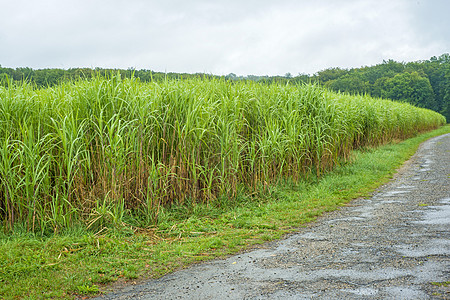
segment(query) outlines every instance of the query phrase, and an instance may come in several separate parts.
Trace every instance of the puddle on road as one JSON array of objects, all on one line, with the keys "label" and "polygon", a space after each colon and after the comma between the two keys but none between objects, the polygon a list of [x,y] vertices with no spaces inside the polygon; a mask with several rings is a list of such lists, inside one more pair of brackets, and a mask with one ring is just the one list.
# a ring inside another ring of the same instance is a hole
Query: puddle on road
[{"label": "puddle on road", "polygon": [[424,257],[432,255],[448,255],[450,252],[450,240],[446,239],[434,239],[421,245],[398,245],[394,246],[395,250],[402,255],[408,257]]},{"label": "puddle on road", "polygon": [[322,241],[326,241],[327,239],[327,238],[321,235],[319,235],[315,233],[311,232],[308,232],[303,234],[298,235],[297,234],[298,238],[307,240]]},{"label": "puddle on road", "polygon": [[374,207],[372,206],[359,206],[355,208],[354,207],[353,212],[359,213],[358,217],[361,218],[371,218],[375,215],[373,215]]},{"label": "puddle on road", "polygon": [[[429,206],[425,207],[425,210],[415,210],[411,212],[422,213],[420,220],[412,220],[411,223],[428,227],[429,225],[434,231],[441,232],[443,227],[444,230],[449,228],[450,222],[450,198],[445,198],[439,201],[440,205]],[[441,238],[437,238],[428,240],[424,243],[419,245],[409,244],[411,245],[399,245],[395,247],[397,252],[404,256],[411,257],[423,257],[429,255],[446,255],[450,254],[450,241],[448,238],[448,234],[443,234]],[[420,236],[423,234],[419,234],[416,236]]]},{"label": "puddle on road", "polygon": [[385,288],[386,291],[391,297],[392,295],[392,299],[426,299],[428,298],[426,294],[420,290],[409,287],[403,286],[404,287],[399,286],[401,287],[389,287]]},{"label": "puddle on road", "polygon": [[402,203],[405,201],[401,200],[384,200],[386,201],[382,201],[384,202],[379,204],[380,205],[389,204]]},{"label": "puddle on road", "polygon": [[385,197],[389,197],[394,196],[399,194],[408,193],[411,191],[403,190],[399,190],[395,191],[395,190],[393,191],[389,191],[382,194],[379,196]]},{"label": "puddle on road", "polygon": [[440,203],[444,205],[434,206],[430,206],[426,207],[430,210],[425,211],[423,215],[423,220],[419,221],[417,221],[413,222],[417,224],[440,225],[450,225],[450,198],[445,198],[440,201]]},{"label": "puddle on road", "polygon": [[416,187],[412,185],[402,185],[396,188],[400,189],[415,189]]},{"label": "puddle on road", "polygon": [[371,296],[376,295],[379,291],[380,290],[369,288],[361,288],[357,289],[341,289],[342,292],[345,292],[361,296]]}]

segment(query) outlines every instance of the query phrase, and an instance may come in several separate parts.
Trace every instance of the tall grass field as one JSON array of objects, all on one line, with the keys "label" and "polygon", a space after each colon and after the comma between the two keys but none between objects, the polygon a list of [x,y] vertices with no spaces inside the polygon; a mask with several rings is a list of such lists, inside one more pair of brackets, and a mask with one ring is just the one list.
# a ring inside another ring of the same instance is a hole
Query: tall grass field
[{"label": "tall grass field", "polygon": [[157,223],[160,212],[166,207],[190,203],[217,204],[224,197],[235,200],[238,193],[250,194],[284,178],[300,179],[311,176],[318,176],[349,159],[351,150],[405,139],[445,124],[445,118],[436,112],[393,101],[334,93],[315,85],[293,85],[277,83],[234,82],[216,79],[169,80],[144,84],[137,79],[123,79],[118,75],[113,74],[105,77],[67,82],[51,88],[37,89],[30,84],[5,81],[0,87],[0,222],[7,232],[19,224],[32,232],[55,232],[80,223],[94,230],[100,230],[106,226],[120,226],[132,219],[134,226],[147,226]]}]

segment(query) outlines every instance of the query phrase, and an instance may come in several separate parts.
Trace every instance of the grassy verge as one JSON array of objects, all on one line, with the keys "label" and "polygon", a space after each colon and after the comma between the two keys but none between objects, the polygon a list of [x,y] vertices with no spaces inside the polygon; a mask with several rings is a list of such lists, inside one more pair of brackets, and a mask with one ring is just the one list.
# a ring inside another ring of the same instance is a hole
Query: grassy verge
[{"label": "grassy verge", "polygon": [[157,277],[192,263],[230,254],[263,242],[276,239],[302,225],[315,219],[324,212],[334,210],[355,198],[368,195],[376,188],[390,179],[397,168],[415,152],[419,144],[430,137],[450,132],[450,125],[399,143],[386,145],[379,148],[353,152],[353,162],[341,165],[317,181],[312,179],[295,185],[287,182],[270,187],[248,199],[218,201],[214,205],[186,204],[176,209],[162,211],[159,226],[142,230],[122,229],[93,233],[81,228],[76,228],[48,237],[37,236],[16,228],[14,235],[0,235],[0,299],[27,298],[72,298],[93,296],[122,283],[130,284],[138,280]]}]

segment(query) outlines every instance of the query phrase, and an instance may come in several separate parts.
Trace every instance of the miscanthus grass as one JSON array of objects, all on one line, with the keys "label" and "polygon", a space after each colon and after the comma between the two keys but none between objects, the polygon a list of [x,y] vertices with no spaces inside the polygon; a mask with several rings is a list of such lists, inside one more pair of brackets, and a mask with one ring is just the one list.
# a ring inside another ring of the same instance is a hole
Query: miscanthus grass
[{"label": "miscanthus grass", "polygon": [[156,223],[162,209],[187,202],[214,204],[224,196],[235,201],[237,193],[252,193],[284,178],[298,179],[319,176],[349,158],[351,150],[404,139],[445,124],[445,118],[432,111],[393,101],[333,93],[314,85],[259,84],[252,82],[230,82],[223,80],[172,80],[142,84],[138,79],[123,79],[114,74],[110,76],[64,83],[51,88],[35,89],[31,84],[6,82],[0,86],[0,220],[6,230],[12,230],[17,223],[31,231],[55,231],[81,223],[96,231],[109,226],[121,226],[128,222],[135,226],[148,226]]}]

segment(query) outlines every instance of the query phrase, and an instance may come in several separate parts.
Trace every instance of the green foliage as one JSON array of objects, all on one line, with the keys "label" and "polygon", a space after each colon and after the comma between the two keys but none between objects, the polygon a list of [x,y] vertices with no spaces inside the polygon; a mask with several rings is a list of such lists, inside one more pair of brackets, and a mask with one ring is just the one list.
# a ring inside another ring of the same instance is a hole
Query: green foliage
[{"label": "green foliage", "polygon": [[433,57],[429,60],[415,62],[405,63],[396,62],[392,60],[385,61],[381,64],[369,67],[356,68],[348,70],[333,68],[319,72],[310,79],[316,81],[333,90],[353,94],[368,94],[373,96],[397,100],[433,110],[438,112],[445,116],[448,123],[450,119],[450,54],[444,54],[438,57]]},{"label": "green foliage", "polygon": [[393,77],[389,78],[382,78],[375,83],[375,85],[379,90],[381,97],[396,100],[401,100],[420,107],[424,107],[437,111],[437,106],[434,97],[434,93],[428,78],[421,77],[417,72],[408,73],[407,72],[397,74]]},{"label": "green foliage", "polygon": [[348,70],[343,69],[339,68],[328,68],[330,69],[323,70],[318,72],[317,75],[319,82],[323,84],[329,81],[335,80],[342,77],[343,77],[349,74]]},{"label": "green foliage", "polygon": [[77,286],[78,292],[81,294],[97,294],[99,291],[99,289],[97,285],[80,285],[82,286]]},{"label": "green foliage", "polygon": [[307,177],[321,176],[349,157],[351,150],[362,147],[380,145],[396,139],[404,139],[438,127],[445,122],[442,116],[429,110],[417,108],[406,104],[362,96],[351,96],[329,92],[316,85],[288,85],[281,83],[234,82],[217,79],[169,80],[146,83],[134,78],[124,78],[118,73],[81,80],[64,82],[53,87],[38,89],[27,83],[10,83],[0,89],[0,220],[6,230],[12,230],[17,223],[23,224],[29,231],[39,232],[43,235],[81,223],[96,232],[109,228],[156,225],[164,208],[182,205],[189,201],[198,204],[216,204],[223,197],[235,198],[241,191],[250,194],[287,177],[297,181]]},{"label": "green foliage", "polygon": [[329,88],[332,90],[346,92],[352,94],[366,94],[370,93],[370,85],[368,81],[365,81],[365,79],[359,76],[353,76],[348,74],[339,78],[325,82],[325,87]]},{"label": "green foliage", "polygon": [[450,285],[450,281],[447,281],[443,282],[431,282],[431,284],[437,286],[442,287],[446,287]]}]

